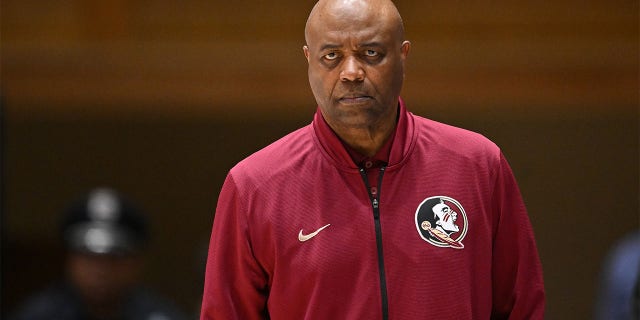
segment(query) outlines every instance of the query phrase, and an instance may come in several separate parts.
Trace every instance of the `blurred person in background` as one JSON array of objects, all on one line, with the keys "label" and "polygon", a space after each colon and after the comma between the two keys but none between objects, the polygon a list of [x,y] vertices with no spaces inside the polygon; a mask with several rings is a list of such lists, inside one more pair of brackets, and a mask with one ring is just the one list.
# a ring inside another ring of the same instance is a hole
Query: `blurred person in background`
[{"label": "blurred person in background", "polygon": [[640,231],[636,231],[619,240],[610,250],[604,262],[598,290],[598,297],[596,301],[596,320],[635,320],[640,319]]},{"label": "blurred person in background", "polygon": [[143,252],[149,236],[147,219],[135,205],[114,190],[105,188],[100,188],[91,191],[69,207],[65,212],[61,226],[62,237],[67,251],[65,270],[67,275],[63,280],[34,295],[25,302],[10,319],[15,320],[41,320],[45,319],[72,320],[180,320],[187,318],[174,304],[142,287],[140,283],[143,267]]}]

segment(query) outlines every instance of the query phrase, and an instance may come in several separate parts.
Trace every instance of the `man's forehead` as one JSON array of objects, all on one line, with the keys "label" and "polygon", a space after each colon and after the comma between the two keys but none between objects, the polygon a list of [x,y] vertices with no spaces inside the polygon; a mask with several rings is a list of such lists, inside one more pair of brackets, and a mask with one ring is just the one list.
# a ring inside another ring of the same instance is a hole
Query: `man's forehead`
[{"label": "man's forehead", "polygon": [[[381,1],[344,0],[346,1],[325,1],[324,5],[319,3],[312,11],[307,22],[305,30],[305,35],[310,42],[309,37],[324,37],[330,35],[339,38],[344,38],[344,34],[355,35],[360,37],[371,36],[365,33],[377,33],[382,34],[386,37],[402,29],[402,23],[398,13],[393,5],[380,5],[387,0]],[[402,31],[398,35],[402,38]]]},{"label": "man's forehead", "polygon": [[391,37],[387,34],[378,32],[374,30],[364,30],[342,31],[339,30],[329,31],[328,30],[319,34],[315,37],[311,37],[309,45],[323,47],[328,45],[337,47],[348,46],[355,46],[357,47],[375,45],[387,45]]},{"label": "man's forehead", "polygon": [[366,12],[328,12],[316,14],[314,18],[310,19],[308,26],[309,28],[319,30],[331,30],[342,31],[368,29],[378,27],[385,25],[384,20],[379,18],[374,13]]},{"label": "man's forehead", "polygon": [[354,46],[359,47],[374,44],[390,46],[395,40],[393,32],[387,27],[381,23],[377,23],[364,27],[350,27],[344,28],[340,26],[324,25],[312,29],[307,36],[307,44],[311,47],[321,47],[329,44],[339,46]]}]

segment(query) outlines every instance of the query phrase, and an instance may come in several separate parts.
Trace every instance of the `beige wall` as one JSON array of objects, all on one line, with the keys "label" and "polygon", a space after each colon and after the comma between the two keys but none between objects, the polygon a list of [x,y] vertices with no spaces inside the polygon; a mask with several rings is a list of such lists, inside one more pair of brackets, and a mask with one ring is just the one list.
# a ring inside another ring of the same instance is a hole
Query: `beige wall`
[{"label": "beige wall", "polygon": [[[123,1],[64,1],[8,0],[2,2],[2,61],[3,91],[8,104],[45,112],[74,111],[96,112],[100,109],[126,107],[103,112],[133,112],[132,108],[146,112],[148,107],[174,113],[215,113],[228,104],[273,109],[271,105],[289,102],[295,105],[308,104],[311,96],[307,87],[302,51],[304,23],[311,1]],[[484,2],[454,1],[405,1],[397,1],[406,23],[407,38],[414,42],[408,65],[405,95],[420,103],[471,108],[487,105],[509,109],[528,108],[606,108],[637,104],[638,3],[633,1],[557,1],[535,2],[510,1]]]},{"label": "beige wall", "polygon": [[[306,64],[301,51],[304,24],[311,1],[64,1],[9,0],[1,2],[2,59],[0,84],[4,101],[4,119],[3,286],[3,312],[60,273],[61,252],[53,225],[66,202],[88,188],[107,183],[133,196],[153,215],[155,234],[146,281],[190,310],[196,307],[201,289],[202,256],[208,237],[217,193],[227,170],[238,160],[310,120],[315,105],[306,80]],[[547,3],[514,1],[404,1],[396,1],[405,21],[408,38],[413,42],[403,95],[414,113],[484,133],[503,148],[519,181],[538,239],[548,294],[548,316],[554,319],[589,319],[596,292],[596,279],[606,250],[625,233],[638,228],[638,3],[633,1],[555,1]]]}]

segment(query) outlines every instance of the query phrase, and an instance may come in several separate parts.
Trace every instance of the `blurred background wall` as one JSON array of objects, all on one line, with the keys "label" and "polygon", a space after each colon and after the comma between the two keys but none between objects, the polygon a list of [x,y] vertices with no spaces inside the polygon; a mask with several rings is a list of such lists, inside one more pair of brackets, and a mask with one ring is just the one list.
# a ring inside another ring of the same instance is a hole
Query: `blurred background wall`
[{"label": "blurred background wall", "polygon": [[[245,156],[310,121],[316,105],[306,79],[306,61],[302,54],[304,24],[312,1],[88,0],[47,1],[37,0],[3,0],[1,5],[1,93],[3,101],[4,163],[2,234],[2,314],[13,309],[26,295],[46,285],[62,271],[62,249],[58,242],[56,226],[60,212],[70,200],[92,187],[105,185],[118,188],[133,198],[153,217],[153,239],[145,281],[192,312],[200,303],[205,252],[219,188],[229,168]],[[601,262],[613,242],[639,226],[638,75],[638,1],[437,1],[397,0],[412,46],[403,95],[413,113],[483,133],[503,148],[518,179],[536,233],[546,281],[549,319],[587,319],[592,314]]]}]

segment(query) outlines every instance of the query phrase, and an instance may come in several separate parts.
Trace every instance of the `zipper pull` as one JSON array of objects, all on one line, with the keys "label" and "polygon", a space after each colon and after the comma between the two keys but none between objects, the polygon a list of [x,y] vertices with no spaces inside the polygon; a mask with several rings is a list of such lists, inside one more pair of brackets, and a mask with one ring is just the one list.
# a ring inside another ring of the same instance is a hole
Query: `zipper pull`
[{"label": "zipper pull", "polygon": [[378,201],[375,197],[372,202],[373,208],[376,209],[378,208]]}]

